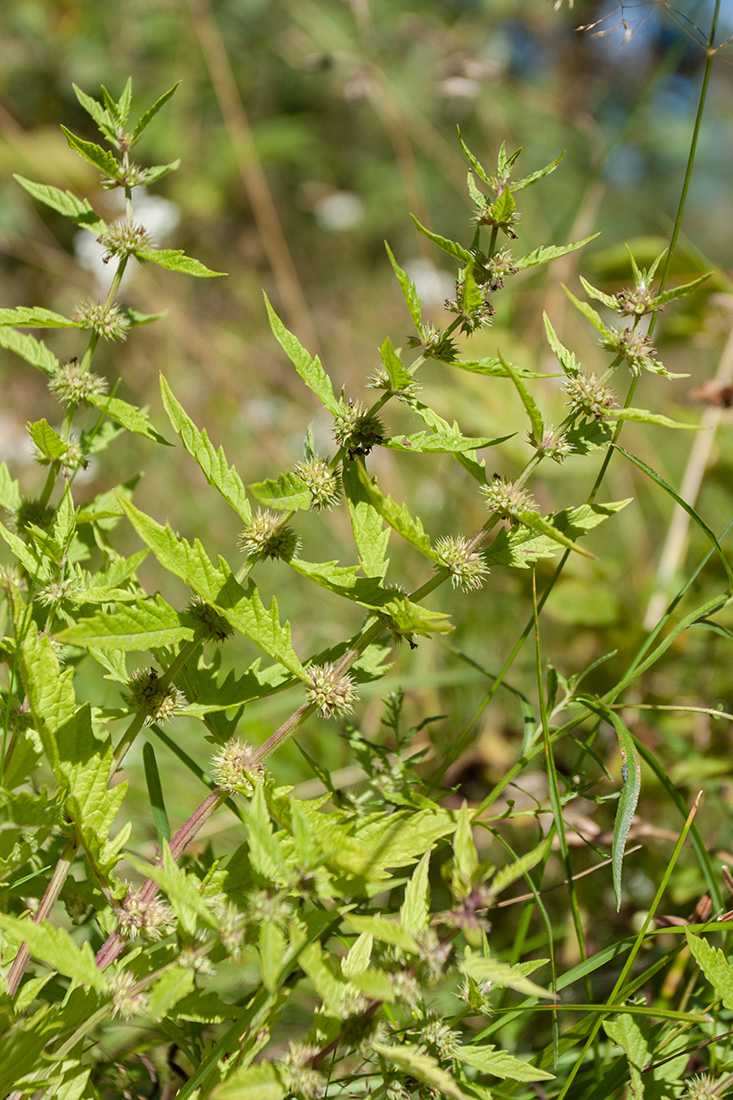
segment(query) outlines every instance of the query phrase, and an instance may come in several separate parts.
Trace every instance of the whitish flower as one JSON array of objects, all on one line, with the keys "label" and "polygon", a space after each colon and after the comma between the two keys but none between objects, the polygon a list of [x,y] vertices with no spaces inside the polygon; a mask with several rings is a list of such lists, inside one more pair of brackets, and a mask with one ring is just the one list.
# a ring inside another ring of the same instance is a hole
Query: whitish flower
[{"label": "whitish flower", "polygon": [[105,394],[108,389],[106,380],[83,367],[75,358],[68,363],[61,365],[54,374],[49,384],[50,390],[62,404],[69,406],[75,406],[86,402],[89,397],[100,396]]},{"label": "whitish flower", "polygon": [[260,510],[252,519],[239,538],[239,548],[251,561],[264,560],[269,558],[289,560],[296,554],[299,547],[299,540],[291,528],[283,525],[281,516],[269,510]]},{"label": "whitish flower", "polygon": [[450,570],[452,587],[467,591],[482,589],[483,584],[483,578],[489,574],[489,569],[480,553],[472,550],[467,540],[462,536],[448,536],[439,538],[436,542],[435,548],[440,560],[440,565]]},{"label": "whitish flower", "polygon": [[295,465],[295,472],[306,485],[311,495],[311,507],[316,510],[332,507],[339,501],[340,488],[338,476],[325,460],[316,455]]},{"label": "whitish flower", "polygon": [[424,1025],[419,1032],[420,1040],[423,1044],[433,1051],[439,1059],[449,1059],[455,1055],[460,1044],[460,1036],[458,1032],[454,1031],[444,1023],[442,1018],[437,1012],[430,1012]]},{"label": "whitish flower", "polygon": [[212,759],[211,774],[218,786],[231,793],[237,791],[250,795],[254,789],[254,784],[262,781],[265,774],[264,766],[256,760],[256,751],[254,747],[238,738],[231,738]]},{"label": "whitish flower", "polygon": [[567,377],[563,385],[569,399],[568,403],[574,411],[598,420],[602,419],[606,411],[616,405],[615,397],[611,391],[604,385],[603,380],[599,379],[593,374],[588,375],[578,374]]},{"label": "whitish flower", "polygon": [[324,718],[341,717],[352,712],[358,693],[354,679],[348,674],[338,674],[335,665],[328,663],[322,666],[313,666],[309,671],[309,685],[306,691],[308,703],[315,704]]},{"label": "whitish flower", "polygon": [[188,705],[184,693],[174,685],[162,685],[158,673],[154,668],[137,670],[128,683],[129,693],[126,700],[133,708],[145,714],[145,724],[150,726],[153,722],[162,723],[179,713]]},{"label": "whitish flower", "polygon": [[82,328],[93,331],[104,338],[110,340],[125,341],[131,323],[116,305],[105,306],[102,302],[85,301],[79,304],[74,315],[74,320],[80,324]]},{"label": "whitish flower", "polygon": [[315,1100],[325,1094],[327,1081],[311,1064],[319,1053],[319,1048],[311,1044],[291,1041],[286,1056],[277,1063],[284,1084],[289,1093],[299,1094],[304,1100]]},{"label": "whitish flower", "polygon": [[108,977],[108,991],[112,997],[114,1017],[118,1015],[125,1019],[129,1019],[146,1010],[148,1003],[148,997],[142,992],[135,989],[137,982],[132,974],[122,971],[116,971]]},{"label": "whitish flower", "polygon": [[345,401],[343,397],[339,401],[339,410],[334,416],[333,432],[335,440],[351,459],[357,455],[367,455],[375,445],[380,444],[385,438],[383,426],[377,417],[367,413],[362,403],[358,401]]},{"label": "whitish flower", "polygon": [[525,511],[537,511],[537,507],[530,493],[518,484],[495,476],[481,491],[485,495],[488,508],[502,518],[513,520],[518,520]]},{"label": "whitish flower", "polygon": [[145,901],[138,891],[130,891],[122,901],[116,911],[120,935],[130,940],[140,935],[152,942],[156,942],[171,932],[175,923],[173,912],[166,903],[156,898],[151,901]]},{"label": "whitish flower", "polygon": [[716,1078],[709,1074],[703,1073],[690,1078],[685,1082],[686,1090],[683,1096],[685,1100],[717,1100],[729,1091],[729,1086],[722,1087],[724,1078]]}]

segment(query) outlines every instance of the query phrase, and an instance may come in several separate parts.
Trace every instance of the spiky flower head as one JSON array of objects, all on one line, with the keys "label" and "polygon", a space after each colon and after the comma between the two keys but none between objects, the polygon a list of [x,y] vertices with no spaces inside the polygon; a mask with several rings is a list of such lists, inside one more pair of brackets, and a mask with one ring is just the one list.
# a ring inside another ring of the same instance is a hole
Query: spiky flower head
[{"label": "spiky flower head", "polygon": [[44,531],[50,525],[56,515],[52,506],[42,503],[39,499],[31,498],[22,498],[13,515],[12,524],[19,534],[23,534],[30,525],[35,526]]},{"label": "spiky flower head", "polygon": [[717,1100],[729,1091],[730,1085],[723,1086],[724,1078],[716,1078],[709,1074],[703,1073],[690,1078],[685,1082],[686,1090],[683,1095],[683,1100]]},{"label": "spiky flower head", "polygon": [[380,364],[367,383],[370,388],[386,391],[401,400],[408,402],[418,397],[422,386],[415,380],[407,381],[396,389],[385,367]]},{"label": "spiky flower head", "polygon": [[289,900],[280,894],[263,889],[250,891],[246,899],[246,916],[248,921],[258,925],[266,922],[275,924],[282,928],[286,927],[289,920],[292,916],[292,906]]},{"label": "spiky flower head", "polygon": [[183,947],[176,961],[179,967],[189,970],[193,973],[208,977],[212,977],[216,975],[216,968],[207,955],[205,950],[193,943],[190,943]]},{"label": "spiky flower head", "polygon": [[300,541],[291,528],[283,525],[282,517],[269,510],[258,510],[240,536],[238,543],[240,550],[252,561],[258,561],[270,558],[289,561],[298,552]]},{"label": "spiky flower head", "polygon": [[480,489],[486,498],[487,507],[501,518],[516,522],[521,519],[521,514],[526,511],[538,511],[537,506],[531,494],[517,483],[495,476],[488,484]]},{"label": "spiky flower head", "polygon": [[196,621],[198,628],[205,632],[205,640],[219,642],[223,641],[234,634],[234,630],[223,616],[218,613],[216,609],[196,594],[189,603],[187,611]]},{"label": "spiky flower head", "polygon": [[621,316],[640,316],[665,307],[655,304],[655,293],[650,282],[641,279],[636,287],[623,289],[614,295],[618,307],[618,311]]},{"label": "spiky flower head", "polygon": [[419,954],[431,980],[436,981],[444,972],[452,953],[452,944],[448,941],[441,941],[433,927],[415,933],[415,938],[419,946]]},{"label": "spiky flower head", "polygon": [[140,249],[151,246],[151,242],[143,225],[129,226],[125,220],[111,226],[97,238],[97,242],[105,249],[102,259],[105,264],[115,257],[125,257],[133,254]]},{"label": "spiky flower head", "polygon": [[634,375],[638,375],[644,369],[656,372],[663,366],[656,358],[656,350],[651,343],[650,337],[638,331],[633,325],[624,329],[612,328],[609,337],[601,340],[601,347],[613,352],[625,360]]},{"label": "spiky flower head", "polygon": [[150,725],[155,722],[161,724],[182,711],[189,703],[181,690],[174,685],[162,685],[158,672],[153,668],[135,670],[128,684],[129,692],[127,699],[130,707],[145,714],[145,724]]},{"label": "spiky flower head", "polygon": [[386,1094],[386,1100],[409,1100],[410,1094],[407,1089],[396,1080],[392,1080],[387,1087]]},{"label": "spiky flower head", "polygon": [[241,957],[245,939],[245,916],[232,902],[227,902],[216,914],[219,935],[222,945],[228,954],[236,961]]},{"label": "spiky flower head", "polygon": [[101,396],[107,392],[107,384],[106,380],[81,365],[78,360],[74,359],[69,362],[60,366],[56,371],[49,383],[50,390],[63,405],[74,407],[87,402],[90,397]]},{"label": "spiky flower head", "polygon": [[107,987],[113,1003],[113,1016],[119,1016],[127,1020],[145,1011],[148,1005],[148,998],[144,992],[135,989],[138,983],[132,973],[124,971],[116,971],[109,975]]},{"label": "spiky flower head", "polygon": [[397,1001],[411,1008],[416,1008],[422,997],[422,991],[417,978],[406,970],[398,970],[390,974],[390,978],[394,994]]},{"label": "spiky flower head", "polygon": [[334,415],[333,431],[334,437],[339,446],[343,448],[350,459],[358,455],[368,455],[375,445],[382,443],[385,437],[384,429],[378,417],[368,414],[363,404],[359,401],[345,400],[342,396],[339,400],[338,412]]},{"label": "spiky flower head", "polygon": [[210,774],[218,786],[230,793],[237,791],[249,795],[253,793],[255,784],[263,781],[265,774],[264,766],[256,760],[256,748],[236,737],[229,740],[212,759]]},{"label": "spiky flower head", "polygon": [[573,411],[598,420],[602,420],[607,410],[616,406],[616,400],[611,390],[606,387],[602,379],[596,378],[595,374],[586,375],[579,373],[567,377],[563,383],[563,387],[569,399],[567,403],[572,407]]},{"label": "spiky flower head", "polygon": [[449,362],[454,362],[458,355],[458,348],[450,335],[443,333],[429,322],[421,326],[421,338],[410,336],[407,340],[409,347],[420,348],[423,356]]},{"label": "spiky flower head", "polygon": [[460,1035],[445,1024],[441,1015],[436,1012],[429,1012],[424,1024],[419,1033],[420,1042],[430,1050],[434,1052],[438,1059],[448,1059],[454,1057],[461,1043]]},{"label": "spiky flower head", "polygon": [[74,319],[84,329],[91,330],[106,339],[122,342],[126,339],[131,323],[117,305],[106,306],[101,302],[86,301],[79,304],[74,315]]},{"label": "spiky flower head", "polygon": [[303,1042],[291,1041],[286,1056],[277,1063],[283,1083],[289,1093],[297,1094],[304,1100],[316,1100],[325,1094],[327,1082],[323,1075],[313,1067],[312,1063],[319,1054],[319,1047]]},{"label": "spiky flower head", "polygon": [[116,912],[119,934],[126,939],[133,939],[141,936],[152,942],[156,942],[171,932],[175,924],[175,919],[172,911],[166,903],[156,898],[147,902],[138,891],[131,890],[121,902]]},{"label": "spiky flower head", "polygon": [[483,585],[483,579],[489,574],[489,570],[481,554],[471,549],[470,543],[461,535],[440,537],[435,544],[435,550],[440,560],[438,567],[443,566],[450,571],[452,586],[465,592],[481,589]]},{"label": "spiky flower head", "polygon": [[49,608],[58,607],[64,600],[78,601],[84,589],[79,577],[74,575],[59,577],[49,582],[38,590],[38,600],[44,606]]},{"label": "spiky flower head", "polygon": [[327,461],[317,456],[313,456],[295,465],[295,473],[305,484],[311,496],[311,509],[318,510],[331,507],[338,503],[340,492],[339,478]]},{"label": "spiky flower head", "polygon": [[564,433],[559,434],[556,428],[552,425],[546,425],[541,438],[539,442],[533,432],[528,433],[528,442],[543,456],[548,457],[560,465],[571,452],[571,448]]},{"label": "spiky flower head", "polygon": [[316,706],[324,718],[336,717],[340,718],[352,712],[358,693],[355,681],[349,674],[339,674],[333,664],[327,663],[322,666],[312,666],[309,671],[309,685],[306,691],[307,702]]},{"label": "spiky flower head", "polygon": [[36,447],[34,457],[36,462],[42,466],[50,466],[55,465],[64,478],[68,480],[78,471],[87,468],[88,463],[81,444],[77,439],[66,440],[65,450],[59,455],[50,456]]}]

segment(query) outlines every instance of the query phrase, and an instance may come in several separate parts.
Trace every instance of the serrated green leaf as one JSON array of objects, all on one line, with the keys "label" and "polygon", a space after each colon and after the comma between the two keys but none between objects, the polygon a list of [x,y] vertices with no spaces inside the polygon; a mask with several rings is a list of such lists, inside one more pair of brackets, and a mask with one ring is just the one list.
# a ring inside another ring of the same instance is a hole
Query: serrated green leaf
[{"label": "serrated green leaf", "polygon": [[385,337],[379,349],[380,357],[393,392],[399,393],[409,387],[412,383],[413,379],[411,374],[403,364],[393,347],[389,337]]},{"label": "serrated green leaf", "polygon": [[461,1090],[452,1076],[440,1067],[438,1063],[431,1055],[421,1052],[420,1047],[407,1045],[394,1046],[372,1041],[369,1048],[398,1068],[434,1090],[440,1095],[446,1095],[458,1100],[467,1100],[466,1096]]},{"label": "serrated green leaf", "polygon": [[531,530],[551,538],[567,548],[589,558],[595,558],[595,555],[579,546],[562,531],[557,528],[550,519],[544,517],[538,512],[527,509],[519,513],[518,520]]},{"label": "serrated green leaf", "polygon": [[32,197],[60,213],[81,228],[86,229],[98,235],[104,232],[107,228],[106,224],[95,212],[86,199],[80,200],[69,191],[63,191],[55,187],[35,182],[16,174],[14,178]]},{"label": "serrated green leaf", "polygon": [[358,597],[364,594],[360,591],[364,586],[358,585],[359,579],[357,575],[359,571],[357,566],[340,566],[337,561],[312,563],[299,558],[293,558],[288,562],[289,566],[301,575],[314,581],[324,587],[343,595],[348,594],[343,590],[358,588],[354,595],[358,602],[364,602]]},{"label": "serrated green leaf", "polygon": [[374,967],[370,967],[357,973],[350,978],[350,983],[371,1000],[375,1000],[384,1003],[393,1003],[397,1000],[397,996],[391,974],[381,969]]},{"label": "serrated green leaf", "polygon": [[248,501],[245,487],[234,466],[229,466],[222,446],[215,450],[205,430],[199,430],[177,400],[163,375],[160,376],[160,384],[163,403],[172,425],[189,454],[194,458],[202,471],[208,483],[214,487],[246,524],[250,521],[252,514]]},{"label": "serrated green leaf", "polygon": [[80,104],[92,118],[105,137],[119,149],[114,121],[105,108],[90,96],[79,88],[76,84],[72,84],[73,89]]},{"label": "serrated green leaf", "polygon": [[357,937],[346,955],[341,961],[341,969],[345,978],[352,979],[369,968],[372,953],[374,938],[372,934],[367,932],[362,932]]},{"label": "serrated green leaf", "polygon": [[398,281],[412,319],[418,331],[422,337],[422,316],[420,300],[415,285],[404,270],[399,266],[388,244],[385,241],[385,246],[389,259]]},{"label": "serrated green leaf", "polygon": [[250,492],[258,501],[266,507],[283,511],[309,510],[312,502],[311,493],[301,478],[291,471],[287,471],[275,479],[270,479],[249,485]]},{"label": "serrated green leaf", "polygon": [[544,998],[555,998],[555,994],[541,987],[529,979],[519,967],[513,966],[493,958],[486,958],[476,955],[467,953],[463,960],[459,964],[462,971],[479,983],[486,981],[503,988],[509,988],[526,995]]},{"label": "serrated green leaf", "polygon": [[8,309],[0,309],[0,326],[17,326],[23,328],[81,328],[80,323],[66,318],[50,310],[40,307],[19,307]]},{"label": "serrated green leaf", "polygon": [[429,927],[430,919],[430,902],[429,865],[431,852],[427,851],[420,860],[411,877],[405,889],[404,899],[400,911],[400,925],[412,934],[423,932]]},{"label": "serrated green leaf", "polygon": [[135,249],[134,254],[140,262],[152,262],[166,269],[198,277],[218,277],[227,273],[213,271],[197,260],[186,255],[182,250],[160,249],[144,246]]},{"label": "serrated green leaf", "polygon": [[579,249],[597,237],[600,233],[595,233],[581,240],[562,246],[551,246],[541,247],[518,259],[512,260],[512,266],[519,270],[523,270],[546,263]]},{"label": "serrated green leaf", "polygon": [[13,352],[42,371],[51,378],[61,365],[56,357],[44,344],[33,337],[17,332],[11,328],[5,327],[0,327],[0,346]]},{"label": "serrated green leaf", "polygon": [[653,304],[655,308],[662,306],[669,302],[691,294],[694,290],[710,277],[710,273],[706,273],[690,282],[663,292],[654,299]]},{"label": "serrated green leaf", "polygon": [[[450,366],[475,374],[496,377],[507,377],[507,373],[499,358],[491,357],[486,357],[478,360],[468,360],[454,359],[450,361]],[[515,370],[520,377],[526,379],[539,379],[548,377],[544,372],[532,372],[525,368],[515,367]]]},{"label": "serrated green leaf", "polygon": [[459,900],[468,896],[471,892],[474,885],[474,878],[479,865],[479,860],[473,836],[471,821],[469,816],[467,803],[464,801],[458,814],[456,829],[453,838],[453,851],[454,855],[451,885],[453,896]]},{"label": "serrated green leaf", "polygon": [[[499,531],[490,545],[483,553],[488,565],[505,565],[517,568],[527,568],[533,561],[553,556],[558,550],[558,541],[542,536],[537,537],[527,527]],[[551,517],[555,528],[571,538],[576,539],[622,509],[631,501],[627,500],[602,504],[584,505],[577,508],[562,510]]]},{"label": "serrated green leaf", "polygon": [[17,480],[13,479],[5,462],[0,462],[0,506],[8,511],[13,512],[18,508],[21,502],[20,486]]},{"label": "serrated green leaf", "polygon": [[431,610],[411,601],[406,597],[398,596],[382,606],[381,611],[387,620],[387,624],[391,630],[399,635],[409,637],[414,634],[427,637],[434,633],[450,633],[454,628],[451,623],[449,614]]},{"label": "serrated green leaf", "polygon": [[503,355],[499,351],[499,358],[512,381],[528,416],[534,437],[539,444],[542,440],[544,433],[544,422],[538,407],[513,365],[504,359]]},{"label": "serrated green leaf", "polygon": [[152,106],[145,111],[140,117],[133,130],[131,144],[135,145],[149,124],[175,92],[181,81],[177,81],[174,85],[154,102]]},{"label": "serrated green leaf", "polygon": [[603,716],[607,723],[611,725],[617,735],[622,762],[622,775],[623,785],[616,812],[612,845],[612,863],[614,891],[619,912],[622,900],[622,869],[626,842],[641,791],[641,768],[639,756],[633,736],[618,714],[598,700],[592,700],[592,709]]},{"label": "serrated green leaf", "polygon": [[255,869],[268,881],[278,880],[282,883],[288,880],[288,864],[279,840],[274,834],[262,787],[257,785],[247,814],[249,825],[249,848],[250,858]]},{"label": "serrated green leaf", "polygon": [[189,935],[194,935],[197,930],[197,924],[201,923],[205,928],[216,929],[218,921],[201,893],[200,888],[189,874],[178,865],[171,854],[169,844],[164,841],[162,851],[163,866],[147,864],[128,853],[127,857],[135,868],[147,878],[151,879],[164,890],[184,931]]},{"label": "serrated green leaf", "polygon": [[722,951],[709,944],[707,940],[694,934],[686,928],[685,933],[690,952],[707,980],[712,985],[716,995],[726,1009],[733,1010],[733,968]]},{"label": "serrated green leaf", "polygon": [[354,838],[367,847],[371,866],[376,870],[386,870],[411,864],[440,838],[452,833],[456,829],[457,813],[436,806],[426,810],[399,810],[385,817],[381,814],[371,821],[361,822],[354,830]]},{"label": "serrated green leaf", "polygon": [[329,967],[324,957],[324,953],[319,942],[315,941],[307,944],[298,954],[298,962],[313,984],[318,995],[321,999],[327,1012],[337,1017],[343,1016],[343,1004],[346,985],[335,976]]},{"label": "serrated green leaf", "polygon": [[521,190],[537,182],[553,172],[558,166],[566,153],[563,151],[557,158],[544,167],[519,180],[512,183],[512,189],[515,191]]},{"label": "serrated green leaf", "polygon": [[56,634],[56,640],[64,644],[100,649],[119,649],[123,651],[147,650],[168,645],[176,645],[193,637],[196,631],[191,622],[186,622],[186,616],[173,608],[157,593],[153,598],[146,598],[144,602],[118,608],[112,612],[101,610],[89,618],[84,618]]},{"label": "serrated green leaf", "polygon": [[583,276],[579,276],[580,281],[588,296],[602,303],[615,312],[618,312],[620,303],[616,298],[603,292],[588,282]]},{"label": "serrated green leaf", "polygon": [[458,135],[460,144],[469,164],[478,177],[486,184],[490,186],[490,181],[485,171],[480,163],[468,147],[461,136],[460,127],[458,127]]},{"label": "serrated green leaf", "polygon": [[193,991],[195,983],[195,975],[190,968],[175,966],[163,974],[151,987],[149,995],[149,1011],[153,1020],[163,1020],[170,1014],[171,1010],[183,997],[187,996]]},{"label": "serrated green leaf", "polygon": [[484,216],[484,220],[506,231],[509,227],[516,209],[516,205],[510,188],[506,185]]},{"label": "serrated green leaf", "polygon": [[68,446],[55,430],[50,427],[46,420],[41,420],[27,425],[28,434],[42,455],[51,460],[61,459],[67,452]]},{"label": "serrated green leaf", "polygon": [[355,463],[346,460],[343,464],[342,481],[353,532],[359,556],[361,568],[367,577],[384,578],[389,563],[386,556],[390,535],[390,529],[384,527],[382,518],[364,488]]},{"label": "serrated green leaf", "polygon": [[167,570],[182,579],[195,592],[218,610],[234,629],[248,637],[302,680],[307,678],[305,671],[293,649],[289,624],[279,624],[277,601],[273,598],[268,609],[263,605],[254,582],[248,580],[246,589],[239,585],[226,562],[220,557],[217,568],[212,564],[198,538],[191,546],[185,539],[178,538],[169,527],[160,525],[117,493],[118,502],[137,532],[159,561]]},{"label": "serrated green leaf", "polygon": [[238,1070],[225,1082],[217,1087],[212,1094],[212,1100],[281,1100],[291,1093],[282,1082],[275,1066],[268,1062],[263,1063]]},{"label": "serrated green leaf", "polygon": [[506,437],[500,439],[488,437],[464,437],[455,423],[451,431],[431,434],[422,432],[407,436],[401,435],[390,438],[384,441],[382,445],[391,449],[416,453],[454,453],[479,450],[485,447],[494,446],[503,441]]},{"label": "serrated green leaf", "polygon": [[551,323],[547,314],[543,312],[543,319],[549,345],[566,374],[573,377],[577,376],[580,372],[580,365],[577,361],[574,354],[567,349],[560,341]]},{"label": "serrated green leaf", "polygon": [[79,138],[62,125],[62,131],[70,148],[100,171],[104,177],[121,182],[121,169],[114,155],[106,151],[96,144]]},{"label": "serrated green leaf", "polygon": [[84,941],[80,948],[63,928],[52,926],[46,919],[37,924],[30,919],[21,919],[0,913],[0,928],[17,943],[25,942],[32,956],[44,962],[76,984],[89,986],[101,992],[106,990],[107,981],[95,965],[94,956],[88,941]]},{"label": "serrated green leaf", "polygon": [[[154,165],[143,170],[143,182],[148,185],[154,183],[179,168],[181,162],[179,157],[173,161],[163,165]],[[209,274],[219,274],[213,272]]]},{"label": "serrated green leaf", "polygon": [[465,265],[470,265],[474,263],[474,258],[471,252],[464,248],[459,244],[432,232],[422,225],[415,216],[411,214],[410,216],[415,226],[420,233],[444,251]]},{"label": "serrated green leaf", "polygon": [[317,357],[311,357],[294,334],[287,330],[273,309],[265,294],[265,302],[270,325],[273,333],[304,382],[332,415],[337,415],[339,411],[339,404],[335,397],[331,381]]},{"label": "serrated green leaf", "polygon": [[356,914],[348,913],[344,918],[346,924],[360,934],[365,934],[371,936],[377,941],[413,954],[419,954],[419,947],[413,935],[397,921],[380,915],[361,916]]},{"label": "serrated green leaf", "polygon": [[283,968],[283,962],[286,956],[288,946],[283,932],[274,921],[265,920],[260,923],[258,944],[260,955],[260,964],[263,983],[268,992],[273,993],[280,987]]},{"label": "serrated green leaf", "polygon": [[701,430],[703,425],[675,421],[661,414],[653,413],[647,410],[629,407],[614,409],[607,409],[603,415],[611,419],[643,423],[677,429],[696,430]]},{"label": "serrated green leaf", "polygon": [[492,1046],[459,1045],[456,1051],[456,1055],[460,1062],[475,1069],[480,1073],[490,1074],[495,1077],[526,1083],[554,1079],[554,1075],[536,1067]]},{"label": "serrated green leaf", "polygon": [[606,340],[613,340],[613,334],[602,321],[599,314],[587,303],[579,300],[567,287],[563,287],[565,293],[578,310],[596,329]]},{"label": "serrated green leaf", "polygon": [[552,838],[549,836],[533,849],[519,858],[499,869],[491,880],[490,887],[492,895],[497,895],[533,869],[546,855],[551,845]]},{"label": "serrated green leaf", "polygon": [[433,562],[438,562],[438,556],[431,546],[430,539],[426,533],[419,518],[413,518],[405,505],[398,505],[390,495],[383,494],[377,483],[376,478],[370,478],[362,464],[357,464],[356,468],[359,478],[368,497],[381,516],[393,529]]},{"label": "serrated green leaf", "polygon": [[147,411],[116,397],[98,394],[88,394],[85,401],[103,412],[111,419],[129,431],[158,443],[168,446],[168,441],[155,430],[150,423]]},{"label": "serrated green leaf", "polygon": [[462,284],[460,292],[460,304],[464,314],[470,317],[484,305],[484,296],[472,273],[472,265],[468,264],[464,269],[462,279]]}]

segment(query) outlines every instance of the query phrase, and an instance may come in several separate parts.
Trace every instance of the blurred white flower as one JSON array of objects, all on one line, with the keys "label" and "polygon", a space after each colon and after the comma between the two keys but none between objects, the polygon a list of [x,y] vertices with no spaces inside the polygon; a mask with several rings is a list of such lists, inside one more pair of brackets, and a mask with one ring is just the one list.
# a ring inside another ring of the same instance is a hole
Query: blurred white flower
[{"label": "blurred white flower", "polygon": [[450,274],[436,267],[431,261],[423,259],[416,259],[406,263],[405,268],[406,272],[415,285],[422,304],[428,308],[443,305],[446,299],[454,297],[455,291],[455,280]]},{"label": "blurred white flower", "polygon": [[320,228],[327,231],[336,232],[351,229],[364,219],[364,205],[358,195],[350,191],[336,191],[325,196],[317,201],[314,207],[314,215]]}]

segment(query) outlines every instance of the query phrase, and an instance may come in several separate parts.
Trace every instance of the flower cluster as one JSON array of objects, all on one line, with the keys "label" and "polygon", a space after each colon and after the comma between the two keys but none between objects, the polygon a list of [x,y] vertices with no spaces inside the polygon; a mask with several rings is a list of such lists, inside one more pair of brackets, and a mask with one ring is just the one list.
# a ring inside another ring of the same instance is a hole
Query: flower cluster
[{"label": "flower cluster", "polygon": [[661,364],[656,358],[656,350],[652,345],[649,336],[642,334],[633,325],[623,329],[613,328],[609,330],[610,335],[602,340],[601,344],[604,349],[615,353],[626,361],[633,374],[639,375],[643,369],[655,371],[661,369]]},{"label": "flower cluster", "polygon": [[109,975],[107,988],[113,1002],[113,1016],[121,1016],[125,1021],[146,1011],[148,1006],[149,1000],[146,994],[136,988],[139,984],[132,973],[125,971],[116,971]]},{"label": "flower cluster", "polygon": [[156,898],[151,901],[144,901],[138,891],[129,891],[116,910],[119,932],[125,939],[132,939],[141,936],[152,942],[156,942],[170,933],[174,925],[174,916],[169,906]]},{"label": "flower cluster", "polygon": [[319,1052],[319,1047],[303,1042],[291,1041],[286,1055],[277,1064],[284,1085],[288,1093],[297,1094],[304,1100],[315,1100],[325,1095],[327,1082],[321,1073],[314,1069],[312,1064]]},{"label": "flower cluster", "polygon": [[605,386],[603,379],[597,379],[595,374],[585,375],[579,373],[566,377],[563,387],[568,397],[568,404],[572,407],[573,411],[598,420],[602,419],[607,410],[616,406],[616,401],[612,391]]},{"label": "flower cluster", "polygon": [[131,323],[117,305],[106,305],[101,302],[86,301],[79,304],[74,313],[74,320],[84,329],[89,330],[106,339],[121,342],[126,339]]},{"label": "flower cluster", "polygon": [[517,483],[502,478],[497,475],[481,489],[486,499],[487,508],[501,518],[516,521],[520,520],[523,512],[530,511],[538,511],[537,506],[530,493]]},{"label": "flower cluster", "polygon": [[129,256],[143,248],[151,246],[151,242],[143,225],[130,226],[125,222],[120,222],[110,227],[96,239],[105,250],[102,260],[106,265],[112,258]]},{"label": "flower cluster", "polygon": [[234,630],[223,616],[219,614],[217,610],[196,594],[189,603],[187,611],[196,621],[198,629],[204,631],[206,640],[211,641],[221,642],[233,635]]},{"label": "flower cluster", "polygon": [[382,443],[385,437],[384,429],[378,418],[366,412],[365,408],[360,401],[346,401],[341,396],[338,411],[334,416],[333,434],[338,445],[343,448],[350,460],[358,455],[368,455],[373,447]]},{"label": "flower cluster", "polygon": [[150,725],[155,722],[163,723],[182,711],[188,704],[185,696],[181,690],[174,685],[162,685],[158,673],[154,668],[137,670],[132,676],[128,684],[130,694],[127,698],[130,707],[145,714],[145,724]]},{"label": "flower cluster", "polygon": [[483,580],[489,573],[489,569],[480,553],[472,550],[469,541],[462,536],[446,536],[438,539],[434,545],[439,561],[437,568],[444,567],[450,571],[452,586],[465,592],[482,589]]},{"label": "flower cluster", "polygon": [[56,371],[49,384],[49,388],[61,403],[67,406],[76,406],[84,403],[91,397],[104,395],[107,390],[107,381],[81,365],[78,360],[73,359],[69,362],[61,365]]},{"label": "flower cluster", "polygon": [[307,702],[315,705],[324,718],[336,717],[340,718],[352,712],[358,693],[354,679],[349,674],[339,674],[333,664],[329,663],[322,666],[313,666],[309,671],[309,685],[306,691]]},{"label": "flower cluster", "polygon": [[571,447],[564,434],[559,434],[556,428],[552,425],[546,425],[541,440],[537,440],[534,433],[530,432],[528,438],[529,443],[544,457],[548,457],[560,465],[571,452]]},{"label": "flower cluster", "polygon": [[319,510],[331,507],[338,503],[340,492],[340,486],[337,474],[325,460],[317,456],[313,456],[295,465],[295,473],[305,484],[311,496],[311,509]]},{"label": "flower cluster", "polygon": [[250,795],[253,791],[255,783],[260,783],[264,779],[265,771],[264,766],[257,761],[255,748],[238,738],[231,738],[212,759],[211,768],[211,775],[218,786],[230,793],[237,791]]},{"label": "flower cluster", "polygon": [[239,537],[238,546],[250,561],[261,561],[269,558],[287,561],[294,557],[299,548],[300,542],[293,530],[283,524],[282,517],[269,510],[259,510]]},{"label": "flower cluster", "polygon": [[423,355],[427,358],[433,358],[447,362],[454,362],[458,356],[458,347],[448,334],[442,332],[430,323],[424,323],[421,328],[421,338],[410,336],[407,341],[409,346],[413,348],[420,348]]}]

